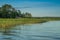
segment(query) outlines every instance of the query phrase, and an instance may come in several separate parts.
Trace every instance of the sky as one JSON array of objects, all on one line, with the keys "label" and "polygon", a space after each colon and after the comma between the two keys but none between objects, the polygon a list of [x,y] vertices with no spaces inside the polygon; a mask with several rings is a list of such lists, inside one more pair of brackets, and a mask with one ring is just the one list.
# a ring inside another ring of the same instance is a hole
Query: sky
[{"label": "sky", "polygon": [[0,0],[0,7],[5,4],[10,4],[11,5],[18,10],[21,10],[22,13],[28,12],[32,14],[32,16],[37,17],[60,17],[60,0]]}]

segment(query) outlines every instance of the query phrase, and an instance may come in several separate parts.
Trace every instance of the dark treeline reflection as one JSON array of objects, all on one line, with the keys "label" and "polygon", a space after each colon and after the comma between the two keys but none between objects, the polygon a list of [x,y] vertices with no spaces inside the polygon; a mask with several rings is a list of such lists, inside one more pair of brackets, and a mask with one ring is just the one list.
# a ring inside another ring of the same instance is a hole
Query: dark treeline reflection
[{"label": "dark treeline reflection", "polygon": [[6,40],[17,40],[13,37],[20,37],[18,36],[16,31],[15,30],[14,32],[12,28],[5,28],[3,32],[2,31],[2,35],[5,36],[1,39]]}]

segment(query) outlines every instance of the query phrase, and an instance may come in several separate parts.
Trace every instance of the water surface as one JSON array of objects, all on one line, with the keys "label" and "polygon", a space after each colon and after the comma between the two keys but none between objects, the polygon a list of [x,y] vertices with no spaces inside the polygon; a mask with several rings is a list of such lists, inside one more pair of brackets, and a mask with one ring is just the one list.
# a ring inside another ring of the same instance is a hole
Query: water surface
[{"label": "water surface", "polygon": [[60,21],[51,21],[49,22],[36,24],[28,24],[16,26],[10,29],[8,29],[4,31],[1,31],[0,29],[0,40],[60,40]]}]

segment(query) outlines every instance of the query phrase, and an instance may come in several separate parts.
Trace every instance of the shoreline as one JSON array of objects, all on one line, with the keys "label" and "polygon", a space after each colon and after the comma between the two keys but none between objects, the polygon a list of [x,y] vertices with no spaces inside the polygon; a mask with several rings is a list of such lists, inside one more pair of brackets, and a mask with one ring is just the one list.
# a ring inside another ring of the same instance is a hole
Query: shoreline
[{"label": "shoreline", "polygon": [[50,21],[59,21],[57,20],[48,19],[44,19],[32,18],[14,18],[16,19],[10,18],[11,19],[7,18],[0,18],[0,28],[8,28],[13,27],[17,25],[26,24],[31,24],[42,23]]},{"label": "shoreline", "polygon": [[34,19],[30,18],[32,19],[28,18],[18,18],[16,19],[0,19],[0,28],[9,28],[13,26],[24,24],[29,24],[42,23],[47,21],[39,19]]}]

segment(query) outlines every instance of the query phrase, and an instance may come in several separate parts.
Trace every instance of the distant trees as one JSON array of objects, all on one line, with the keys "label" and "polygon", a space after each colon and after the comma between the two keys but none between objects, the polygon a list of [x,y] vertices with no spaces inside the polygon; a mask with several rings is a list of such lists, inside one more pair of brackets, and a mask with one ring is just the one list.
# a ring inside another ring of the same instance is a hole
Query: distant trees
[{"label": "distant trees", "polygon": [[17,10],[10,5],[8,4],[6,4],[1,7],[0,8],[0,18],[12,18],[23,17],[32,17],[31,13],[25,12],[27,13],[22,14],[20,10]]},{"label": "distant trees", "polygon": [[26,12],[24,15],[24,17],[32,17],[31,13]]}]

